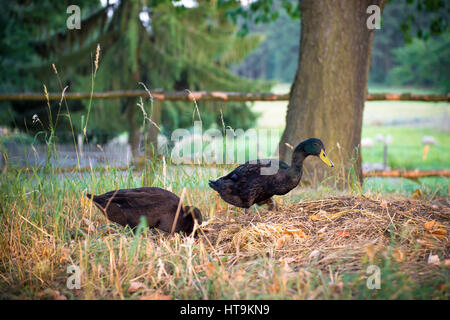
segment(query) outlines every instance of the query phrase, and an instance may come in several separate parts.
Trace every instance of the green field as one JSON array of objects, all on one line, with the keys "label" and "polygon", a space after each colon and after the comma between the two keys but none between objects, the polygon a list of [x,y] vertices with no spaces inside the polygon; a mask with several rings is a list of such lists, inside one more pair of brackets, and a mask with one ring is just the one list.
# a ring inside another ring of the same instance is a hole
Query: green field
[{"label": "green field", "polygon": [[[364,126],[369,125],[387,125],[387,124],[415,126],[437,127],[443,131],[450,132],[450,104],[445,102],[432,103],[413,101],[368,101],[365,106],[363,122]],[[257,127],[261,128],[278,128],[283,129],[285,125],[285,121],[287,106],[287,101],[278,101],[276,102],[255,102],[252,106],[252,110],[260,114]],[[408,92],[422,94],[431,94],[435,92],[425,89],[407,88],[385,87],[375,86],[377,87],[369,87],[369,92],[376,93],[401,93]],[[288,93],[291,85],[285,84],[279,84],[274,87],[272,91],[276,93]]]},{"label": "green field", "polygon": [[[383,163],[383,145],[376,142],[375,137],[380,134],[384,136],[392,135],[392,143],[388,148],[388,166],[394,169],[421,170],[444,169],[450,169],[450,103],[441,102],[433,103],[410,101],[368,101],[365,106],[363,122],[362,138],[372,138],[375,145],[371,148],[362,148],[362,154],[363,162],[372,163]],[[365,180],[364,190],[368,192],[398,193],[404,195],[410,195],[418,188],[428,195],[437,194],[443,196],[448,196],[449,179],[441,178],[424,178],[414,181],[406,179],[388,178],[369,178]],[[281,133],[284,128],[287,106],[287,102],[280,101],[276,102],[255,102],[251,109],[261,114],[257,124],[259,128],[277,128]],[[434,94],[434,90],[417,88],[380,86],[369,86],[369,93],[403,93],[408,92],[420,94]],[[424,146],[421,141],[424,136],[433,136],[438,143],[430,147],[425,159],[422,158]],[[277,93],[285,93],[289,91],[291,85],[285,84],[278,84],[273,91]]]},{"label": "green field", "polygon": [[[437,129],[431,128],[404,126],[364,126],[362,134],[363,137],[369,137],[374,139],[377,134],[388,135],[392,136],[393,141],[388,147],[388,164],[391,168],[412,170],[417,169],[421,170],[446,169],[450,169],[450,134]],[[383,160],[383,144],[374,142],[374,146],[370,148],[363,148],[363,162],[377,162],[381,163]],[[430,145],[425,158],[423,158],[423,151],[424,147],[421,142],[422,136],[432,136],[437,140],[437,145]]]}]

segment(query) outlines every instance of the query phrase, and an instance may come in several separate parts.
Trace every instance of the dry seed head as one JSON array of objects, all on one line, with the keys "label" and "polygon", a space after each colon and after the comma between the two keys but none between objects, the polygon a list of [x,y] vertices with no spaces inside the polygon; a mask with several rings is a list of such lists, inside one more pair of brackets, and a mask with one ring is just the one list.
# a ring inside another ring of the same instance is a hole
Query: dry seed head
[{"label": "dry seed head", "polygon": [[43,84],[44,92],[45,96],[48,102],[49,98],[49,97],[47,89],[45,84]]},{"label": "dry seed head", "polygon": [[284,144],[292,150],[294,150],[294,147],[288,143],[286,143]]},{"label": "dry seed head", "polygon": [[98,65],[100,52],[100,46],[98,43],[97,47],[96,52],[95,62],[94,60],[95,69],[94,73],[95,75],[98,69]]},{"label": "dry seed head", "polygon": [[44,92],[46,98],[48,109],[49,107],[50,117],[51,119],[51,111],[49,97],[48,91],[45,85],[46,84],[43,84]]}]

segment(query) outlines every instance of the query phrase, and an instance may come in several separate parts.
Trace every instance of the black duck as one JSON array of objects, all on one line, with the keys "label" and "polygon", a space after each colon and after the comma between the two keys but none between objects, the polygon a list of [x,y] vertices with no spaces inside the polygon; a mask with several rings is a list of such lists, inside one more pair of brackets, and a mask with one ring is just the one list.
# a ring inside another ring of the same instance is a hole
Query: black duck
[{"label": "black duck", "polygon": [[[245,208],[245,211],[255,203],[258,205],[268,204],[271,211],[274,207],[274,201],[270,198],[274,195],[283,195],[287,193],[297,186],[300,181],[302,174],[302,166],[304,159],[310,155],[318,156],[324,163],[333,168],[333,163],[329,160],[323,144],[321,140],[316,138],[310,138],[298,144],[293,153],[291,166],[282,161],[271,159],[267,159],[248,162],[241,165],[227,175],[215,181],[210,181],[209,186],[213,189],[218,192],[222,199],[226,202],[235,206]],[[261,174],[262,170],[272,167],[280,168],[272,174]]]},{"label": "black duck", "polygon": [[[108,219],[123,226],[127,225],[134,229],[139,225],[141,216],[145,217],[150,228],[154,227],[167,232],[171,232],[172,227],[176,214],[180,199],[178,196],[166,190],[155,187],[143,187],[134,189],[124,189],[113,191],[100,195],[95,195],[87,194],[87,197],[93,200],[94,204],[105,214]],[[192,233],[194,225],[194,218],[198,221],[198,225],[202,223],[202,216],[200,210],[194,207],[188,206],[181,206],[177,223],[173,232],[183,232],[187,234]]]}]

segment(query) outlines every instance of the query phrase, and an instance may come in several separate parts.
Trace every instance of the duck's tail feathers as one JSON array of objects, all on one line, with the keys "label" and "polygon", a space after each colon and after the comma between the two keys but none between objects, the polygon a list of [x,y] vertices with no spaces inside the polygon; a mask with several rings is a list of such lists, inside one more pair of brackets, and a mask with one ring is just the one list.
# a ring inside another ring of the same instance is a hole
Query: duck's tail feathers
[{"label": "duck's tail feathers", "polygon": [[94,197],[96,196],[88,193],[86,194],[87,198],[92,199],[96,198]]}]

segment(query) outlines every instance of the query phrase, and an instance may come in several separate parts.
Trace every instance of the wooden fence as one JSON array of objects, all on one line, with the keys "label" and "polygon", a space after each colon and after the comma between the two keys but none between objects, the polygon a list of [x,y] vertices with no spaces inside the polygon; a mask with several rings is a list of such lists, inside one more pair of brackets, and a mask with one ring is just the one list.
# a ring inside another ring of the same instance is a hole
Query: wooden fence
[{"label": "wooden fence", "polygon": [[[0,101],[44,101],[48,100],[52,101],[92,99],[112,99],[134,97],[151,98],[158,101],[206,101],[229,102],[276,101],[289,101],[289,94],[261,93],[228,92],[210,91],[166,91],[159,89],[150,91],[142,90],[126,90],[90,93],[86,92],[82,92],[48,93],[47,97],[44,93],[20,93],[0,94]],[[405,93],[401,94],[385,93],[372,94],[368,93],[366,97],[366,101],[415,101],[438,102],[450,102],[450,93],[444,94],[419,94]],[[408,171],[391,170],[389,171],[368,171],[364,172],[364,177],[401,177],[413,179],[422,177],[437,176],[450,177],[450,170]],[[59,168],[59,172],[70,172],[84,170],[91,170],[88,168]],[[25,168],[25,170],[31,170],[31,168]]]},{"label": "wooden fence", "polygon": [[[233,102],[258,101],[289,101],[289,94],[259,93],[228,92],[210,91],[196,91],[192,92],[188,91],[172,91],[154,90],[148,92],[144,90],[120,90],[120,91],[96,92],[91,94],[87,92],[82,93],[72,92],[63,93],[66,100],[99,99],[112,99],[132,97],[138,97],[149,98],[149,92],[155,100],[168,101],[203,101]],[[366,99],[368,101],[419,101],[436,102],[443,101],[450,102],[450,93],[446,94],[419,94],[405,93],[401,94],[383,93],[374,94],[368,93]],[[47,99],[44,93],[13,93],[9,94],[0,94],[0,101],[44,101]],[[48,93],[48,100],[62,100],[63,97],[61,93]]]},{"label": "wooden fence", "polygon": [[[441,177],[450,178],[450,170],[446,169],[441,170],[402,170],[380,171],[363,171],[363,175],[365,178],[372,177],[385,177],[398,178],[415,179],[427,177]],[[57,168],[53,171],[60,174],[66,173],[89,172],[92,170],[96,172],[102,172],[110,170],[111,163],[110,165],[103,167],[97,167],[94,169],[88,166],[84,167],[71,167]],[[44,167],[24,167],[22,168],[12,168],[12,170],[19,170],[25,172],[38,172]],[[190,164],[188,165],[199,166],[207,168],[223,167],[226,165],[218,165],[210,164],[206,165],[198,164]],[[118,165],[115,170],[122,171],[128,171],[130,167],[126,166],[124,167]]]}]

